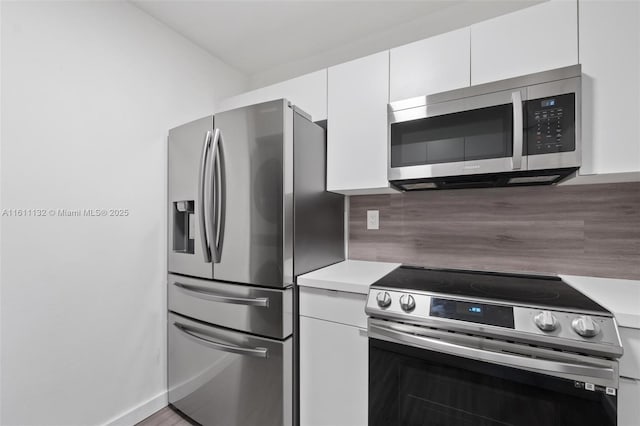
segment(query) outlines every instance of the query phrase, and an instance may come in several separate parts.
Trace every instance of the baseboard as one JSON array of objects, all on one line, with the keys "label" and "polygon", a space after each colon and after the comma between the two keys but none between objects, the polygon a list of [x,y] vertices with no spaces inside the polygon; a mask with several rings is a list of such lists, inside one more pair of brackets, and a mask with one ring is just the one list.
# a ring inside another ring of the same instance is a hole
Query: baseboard
[{"label": "baseboard", "polygon": [[106,422],[103,426],[131,426],[136,424],[168,405],[167,392],[163,391],[158,395],[120,415]]}]

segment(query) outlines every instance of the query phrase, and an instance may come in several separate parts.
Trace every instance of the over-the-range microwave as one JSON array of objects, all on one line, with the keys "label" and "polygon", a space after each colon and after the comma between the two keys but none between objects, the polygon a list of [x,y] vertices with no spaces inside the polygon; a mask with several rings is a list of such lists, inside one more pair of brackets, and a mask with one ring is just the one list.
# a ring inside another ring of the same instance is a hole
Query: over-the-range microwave
[{"label": "over-the-range microwave", "polygon": [[581,166],[581,66],[576,65],[553,70],[396,102],[389,104],[388,147],[388,178],[391,184],[403,190],[554,184],[570,176]]}]

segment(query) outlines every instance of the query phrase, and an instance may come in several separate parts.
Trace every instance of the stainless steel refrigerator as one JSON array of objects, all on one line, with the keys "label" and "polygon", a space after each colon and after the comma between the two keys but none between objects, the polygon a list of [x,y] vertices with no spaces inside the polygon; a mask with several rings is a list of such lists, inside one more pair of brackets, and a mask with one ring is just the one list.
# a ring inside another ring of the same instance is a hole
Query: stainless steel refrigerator
[{"label": "stainless steel refrigerator", "polygon": [[168,190],[169,213],[168,264],[168,383],[170,404],[197,422],[207,426],[292,425],[296,423],[296,364],[297,324],[295,276],[344,260],[344,196],[326,192],[326,130],[312,122],[306,114],[280,99],[205,117],[169,131]]}]

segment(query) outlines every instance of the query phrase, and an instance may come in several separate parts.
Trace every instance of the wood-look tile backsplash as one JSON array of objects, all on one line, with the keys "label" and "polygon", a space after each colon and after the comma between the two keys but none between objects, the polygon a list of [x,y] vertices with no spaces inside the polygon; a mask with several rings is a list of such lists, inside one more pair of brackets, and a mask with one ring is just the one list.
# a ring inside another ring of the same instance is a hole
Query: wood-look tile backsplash
[{"label": "wood-look tile backsplash", "polygon": [[[397,262],[430,267],[578,275],[615,278],[640,279],[640,182],[631,183],[449,190],[439,191],[418,191],[392,195],[350,196],[349,237],[349,259]],[[380,230],[366,230],[367,210],[380,210]]]}]

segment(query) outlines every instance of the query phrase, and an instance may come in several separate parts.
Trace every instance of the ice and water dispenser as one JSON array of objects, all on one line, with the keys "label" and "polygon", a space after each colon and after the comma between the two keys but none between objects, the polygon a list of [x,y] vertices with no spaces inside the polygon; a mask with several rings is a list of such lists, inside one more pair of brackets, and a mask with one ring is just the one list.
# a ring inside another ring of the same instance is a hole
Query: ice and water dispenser
[{"label": "ice and water dispenser", "polygon": [[172,203],[174,211],[173,214],[173,251],[176,252],[194,254],[194,248],[195,232],[194,201],[192,200],[185,201],[177,201]]}]

